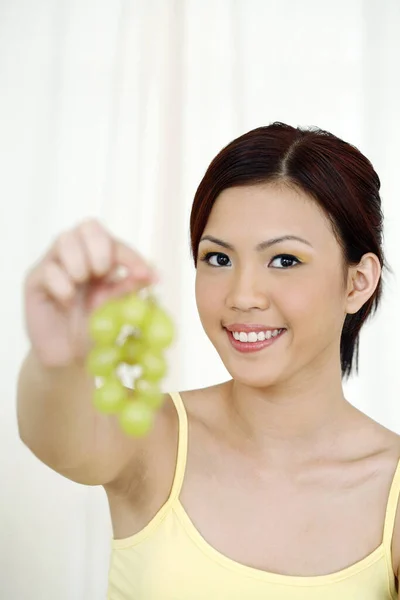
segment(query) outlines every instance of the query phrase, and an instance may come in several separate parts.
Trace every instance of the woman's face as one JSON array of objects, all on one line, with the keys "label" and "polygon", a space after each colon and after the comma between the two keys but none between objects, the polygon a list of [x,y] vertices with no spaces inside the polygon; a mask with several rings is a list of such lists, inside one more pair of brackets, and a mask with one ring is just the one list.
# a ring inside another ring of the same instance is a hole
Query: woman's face
[{"label": "woman's face", "polygon": [[[302,373],[307,377],[321,372],[334,361],[335,367],[340,365],[340,338],[346,311],[346,288],[343,278],[343,266],[341,249],[334,235],[329,221],[315,202],[302,192],[286,186],[268,184],[225,189],[216,200],[200,242],[196,278],[196,299],[201,321],[207,335],[215,347],[228,371],[235,380],[254,387],[264,387],[286,381]],[[262,338],[270,335],[267,330],[284,329],[283,333],[264,342]],[[242,341],[236,342],[227,327],[234,328],[236,338],[242,329]],[[284,236],[297,236],[303,240],[290,239],[274,242],[270,241]],[[247,343],[243,331],[247,331]]]}]

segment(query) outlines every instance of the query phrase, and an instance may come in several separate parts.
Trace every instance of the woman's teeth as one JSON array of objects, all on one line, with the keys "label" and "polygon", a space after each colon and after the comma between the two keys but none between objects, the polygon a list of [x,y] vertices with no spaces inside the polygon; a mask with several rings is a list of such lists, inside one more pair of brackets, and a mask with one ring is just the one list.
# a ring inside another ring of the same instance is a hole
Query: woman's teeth
[{"label": "woman's teeth", "polygon": [[232,332],[233,337],[237,340],[243,342],[252,342],[263,341],[272,337],[275,337],[284,330],[282,329],[276,329],[272,331],[271,330],[258,332],[251,332],[247,333],[243,332]]}]

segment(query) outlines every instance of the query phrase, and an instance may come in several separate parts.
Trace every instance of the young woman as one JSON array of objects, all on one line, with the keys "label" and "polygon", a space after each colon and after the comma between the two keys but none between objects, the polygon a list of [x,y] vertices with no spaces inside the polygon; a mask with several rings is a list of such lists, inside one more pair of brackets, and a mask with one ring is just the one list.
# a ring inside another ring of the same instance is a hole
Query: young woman
[{"label": "young woman", "polygon": [[[263,599],[387,600],[396,598],[400,550],[400,524],[395,523],[400,484],[400,438],[353,407],[344,396],[342,382],[356,367],[360,328],[378,306],[382,290],[382,271],[386,267],[382,247],[382,220],[379,179],[370,163],[356,148],[325,131],[295,128],[279,123],[249,131],[225,147],[211,163],[197,191],[191,214],[191,241],[196,273],[196,300],[202,324],[232,378],[216,386],[167,395],[150,435],[138,441],[123,436],[115,419],[95,413],[90,400],[94,383],[85,374],[87,316],[95,304],[152,283],[155,274],[135,251],[116,240],[97,222],[89,221],[61,235],[48,252],[27,274],[25,290],[27,329],[32,347],[21,369],[18,388],[18,414],[21,439],[39,459],[66,477],[83,484],[104,486],[109,500],[114,536],[109,578],[109,600],[259,600]],[[128,267],[129,277],[121,281],[112,276],[120,263]]]}]

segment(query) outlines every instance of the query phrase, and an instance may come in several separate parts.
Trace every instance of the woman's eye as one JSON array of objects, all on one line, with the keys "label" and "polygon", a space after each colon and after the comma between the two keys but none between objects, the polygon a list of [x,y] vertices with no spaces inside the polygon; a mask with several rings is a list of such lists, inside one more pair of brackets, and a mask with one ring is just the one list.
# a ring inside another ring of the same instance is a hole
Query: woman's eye
[{"label": "woman's eye", "polygon": [[213,253],[209,252],[201,259],[205,262],[211,266],[216,267],[224,267],[229,266],[228,262],[230,262],[229,258],[226,254],[222,253],[213,252]]},{"label": "woman's eye", "polygon": [[273,258],[272,262],[270,264],[274,263],[276,261],[280,261],[280,266],[275,266],[274,268],[286,269],[295,266],[296,264],[300,264],[300,260],[298,260],[295,256],[287,254],[282,254]]},{"label": "woman's eye", "polygon": [[[227,267],[231,266],[230,259],[226,254],[218,252],[208,252],[200,259],[207,264],[213,267]],[[282,254],[274,257],[271,262],[270,265],[275,268],[282,269],[286,269],[291,268],[302,262],[293,255],[286,254]],[[276,263],[275,265],[272,263]]]}]

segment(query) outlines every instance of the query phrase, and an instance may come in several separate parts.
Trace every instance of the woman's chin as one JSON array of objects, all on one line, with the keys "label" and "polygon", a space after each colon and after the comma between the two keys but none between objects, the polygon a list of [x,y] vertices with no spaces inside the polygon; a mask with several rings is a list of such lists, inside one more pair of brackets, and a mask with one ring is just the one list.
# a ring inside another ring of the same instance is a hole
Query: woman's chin
[{"label": "woman's chin", "polygon": [[281,382],[280,373],[278,373],[276,369],[270,368],[263,369],[260,373],[260,367],[252,369],[249,365],[242,367],[235,365],[225,363],[226,368],[234,381],[244,386],[255,388],[267,388],[278,384]]}]

